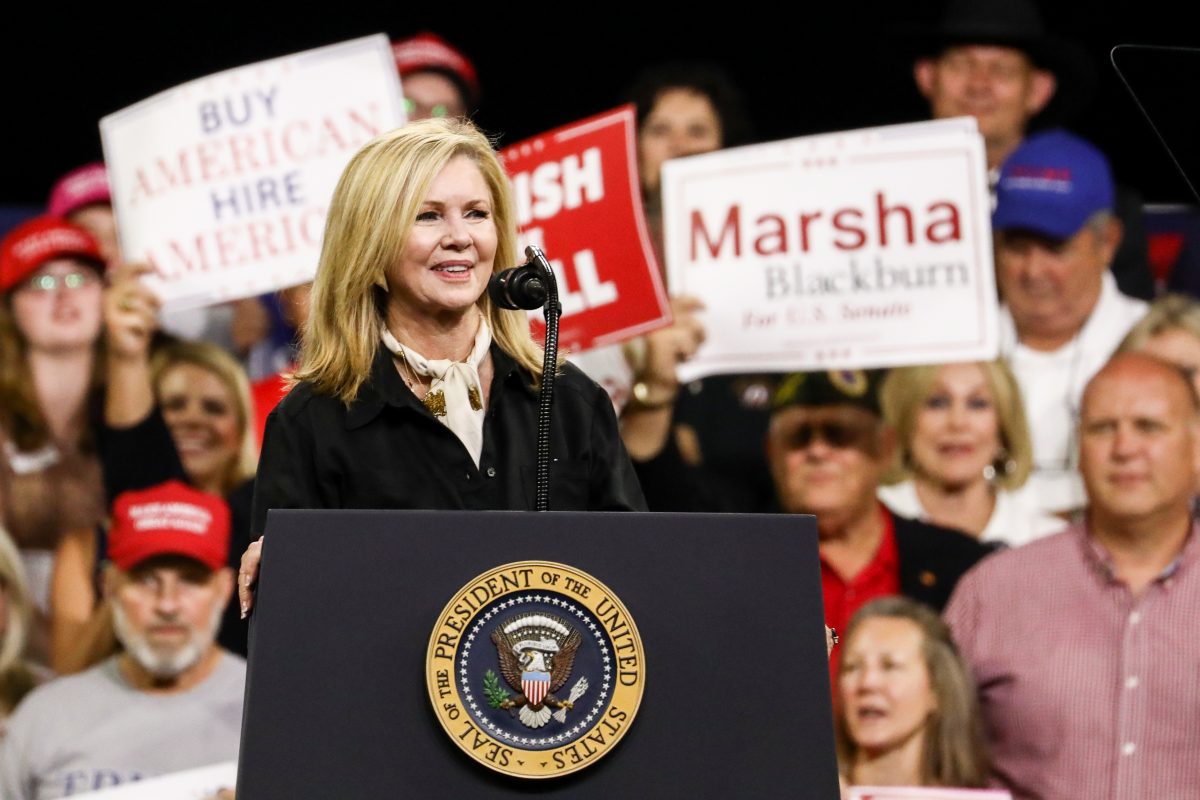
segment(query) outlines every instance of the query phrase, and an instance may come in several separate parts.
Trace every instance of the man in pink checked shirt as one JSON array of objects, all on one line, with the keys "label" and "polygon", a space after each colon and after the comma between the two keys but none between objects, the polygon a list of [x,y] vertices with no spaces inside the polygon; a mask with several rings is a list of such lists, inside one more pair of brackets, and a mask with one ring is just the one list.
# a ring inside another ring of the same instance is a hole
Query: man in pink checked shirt
[{"label": "man in pink checked shirt", "polygon": [[1084,394],[1079,426],[1080,467],[1089,501],[1085,520],[1067,531],[989,558],[961,579],[945,615],[978,684],[996,774],[1018,799],[1104,798],[1108,800],[1179,800],[1200,796],[1200,637],[1200,537],[1191,512],[1200,466],[1200,402],[1187,378],[1176,368],[1142,355],[1115,356],[1090,382]]}]

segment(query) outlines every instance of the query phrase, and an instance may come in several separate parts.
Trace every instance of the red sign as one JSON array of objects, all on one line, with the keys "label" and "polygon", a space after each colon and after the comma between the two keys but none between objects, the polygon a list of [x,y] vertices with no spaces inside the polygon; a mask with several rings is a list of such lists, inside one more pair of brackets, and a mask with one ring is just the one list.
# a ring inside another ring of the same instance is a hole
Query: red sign
[{"label": "red sign", "polygon": [[[563,312],[560,324],[560,347],[573,354],[595,347],[617,343],[668,324],[671,319],[668,300],[643,216],[637,170],[634,106],[628,105],[505,148],[501,154],[512,180],[523,247],[532,244],[542,247],[555,272]],[[541,339],[543,324],[540,313],[532,320],[536,336]]]}]

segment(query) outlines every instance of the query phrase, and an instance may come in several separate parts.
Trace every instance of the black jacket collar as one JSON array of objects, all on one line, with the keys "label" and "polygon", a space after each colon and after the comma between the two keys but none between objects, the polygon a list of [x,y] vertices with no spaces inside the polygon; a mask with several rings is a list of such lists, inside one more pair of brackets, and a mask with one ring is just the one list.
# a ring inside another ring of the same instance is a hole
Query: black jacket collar
[{"label": "black jacket collar", "polygon": [[[411,410],[416,413],[428,415],[428,411],[405,384],[395,366],[393,354],[381,343],[377,348],[372,364],[369,378],[362,386],[356,399],[352,402],[345,419],[345,427],[350,430],[364,426],[377,417],[385,406]],[[515,378],[532,396],[537,394],[529,377],[513,358],[498,346],[494,339],[489,350],[493,366],[492,396],[496,397],[496,390],[508,380]]]}]

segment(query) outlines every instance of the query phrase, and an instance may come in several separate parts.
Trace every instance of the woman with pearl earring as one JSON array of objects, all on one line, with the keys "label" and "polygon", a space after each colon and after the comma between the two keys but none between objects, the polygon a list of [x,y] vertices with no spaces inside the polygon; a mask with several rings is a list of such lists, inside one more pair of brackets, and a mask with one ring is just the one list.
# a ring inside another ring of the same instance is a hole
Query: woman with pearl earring
[{"label": "woman with pearl earring", "polygon": [[897,431],[899,462],[890,477],[891,483],[880,488],[879,497],[895,513],[962,530],[980,539],[1016,546],[1066,528],[1066,521],[1040,511],[1024,487],[1032,465],[1032,449],[1019,391],[1009,368],[1001,361],[903,367],[891,371],[882,387],[881,402],[885,418]]}]

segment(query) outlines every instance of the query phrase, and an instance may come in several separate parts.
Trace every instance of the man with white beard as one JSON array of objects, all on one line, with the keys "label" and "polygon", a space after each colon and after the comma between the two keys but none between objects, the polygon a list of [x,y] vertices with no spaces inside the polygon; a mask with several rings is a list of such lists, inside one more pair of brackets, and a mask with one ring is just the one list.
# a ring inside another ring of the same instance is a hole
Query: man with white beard
[{"label": "man with white beard", "polygon": [[230,534],[229,512],[223,500],[173,481],[149,489],[120,495],[114,503],[103,588],[123,651],[83,673],[53,681],[30,693],[11,718],[8,733],[0,748],[0,796],[8,800],[47,800],[93,791],[159,775],[237,759],[245,675],[245,661],[215,645],[216,630],[233,588],[233,573],[226,565]]}]

